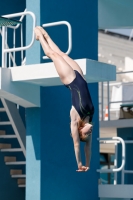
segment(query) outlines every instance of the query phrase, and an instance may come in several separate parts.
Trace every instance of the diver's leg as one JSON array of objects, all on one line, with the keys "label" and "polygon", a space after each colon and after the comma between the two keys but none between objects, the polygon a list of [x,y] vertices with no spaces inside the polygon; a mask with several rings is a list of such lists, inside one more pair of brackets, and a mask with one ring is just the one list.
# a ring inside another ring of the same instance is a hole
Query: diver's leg
[{"label": "diver's leg", "polygon": [[53,61],[58,74],[59,74],[60,78],[63,83],[64,84],[68,84],[74,80],[75,76],[76,76],[74,71],[68,63],[64,60],[62,56],[61,56],[57,53],[52,50],[46,41],[41,32],[38,28],[35,28],[36,39],[40,41],[41,44],[45,54]]},{"label": "diver's leg", "polygon": [[80,67],[76,62],[63,52],[59,49],[59,48],[53,41],[48,34],[42,27],[39,26],[36,28],[40,29],[44,37],[51,48],[51,49],[57,53],[64,58],[64,60],[74,69],[72,70],[77,70],[83,77],[83,73]]}]

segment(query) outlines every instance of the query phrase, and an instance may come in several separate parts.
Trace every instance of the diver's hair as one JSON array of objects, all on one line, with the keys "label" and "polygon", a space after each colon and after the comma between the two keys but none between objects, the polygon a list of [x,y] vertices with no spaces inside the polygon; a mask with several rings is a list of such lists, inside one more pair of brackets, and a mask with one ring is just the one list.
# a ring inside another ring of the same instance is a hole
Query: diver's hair
[{"label": "diver's hair", "polygon": [[[80,128],[83,127],[84,127],[85,123],[82,119],[79,119],[78,124],[78,128],[79,138],[81,142],[86,142],[88,139],[88,135],[87,138],[82,138],[82,136]],[[72,133],[70,133],[70,134],[72,138]],[[90,121],[89,124],[92,124],[93,125]]]},{"label": "diver's hair", "polygon": [[79,137],[81,142],[86,142],[88,138],[89,137],[85,138],[82,138],[82,136],[80,128],[83,127],[84,127],[85,123],[82,119],[79,119],[78,123],[78,127]]}]

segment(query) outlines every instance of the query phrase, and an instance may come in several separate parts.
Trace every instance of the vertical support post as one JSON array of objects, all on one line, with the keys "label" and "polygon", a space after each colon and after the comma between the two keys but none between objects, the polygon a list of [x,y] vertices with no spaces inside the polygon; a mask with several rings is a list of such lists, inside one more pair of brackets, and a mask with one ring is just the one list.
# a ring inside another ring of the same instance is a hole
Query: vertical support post
[{"label": "vertical support post", "polygon": [[101,82],[101,105],[102,119],[103,122],[104,116],[103,118],[104,113],[103,115],[104,102],[104,85],[103,84],[105,83]]},{"label": "vertical support post", "polygon": [[[7,47],[7,27],[5,27],[5,50]],[[7,52],[5,55],[5,67],[7,67]]]},{"label": "vertical support post", "polygon": [[[30,108],[26,109],[26,123],[27,129],[26,142],[27,146],[26,150],[27,156],[26,163],[26,173],[27,171],[26,178],[26,200],[43,200],[41,197],[41,146],[40,142],[41,136],[41,130],[40,125],[41,127],[41,120],[40,116],[41,108]],[[41,54],[40,51],[41,50],[39,42],[35,42],[32,47],[26,53],[26,64],[36,64],[40,63]],[[41,25],[40,16],[41,10],[40,12],[41,7],[42,7],[40,2],[44,2],[40,0],[26,0],[26,8],[35,14],[37,19],[37,25]],[[31,40],[32,34],[32,21],[31,17],[27,16],[26,19],[26,45],[28,45]],[[43,152],[42,158],[45,159],[45,156],[46,152]],[[45,122],[43,120],[43,126]]]},{"label": "vertical support post", "polygon": [[10,52],[8,55],[9,63],[9,67],[11,67],[11,63]]},{"label": "vertical support post", "polygon": [[[109,153],[107,157],[108,163],[108,169],[110,169],[110,155]],[[111,175],[112,174],[108,173],[108,184],[112,183],[111,182]]]},{"label": "vertical support post", "polygon": [[124,184],[124,169],[123,167],[122,172],[121,184]]},{"label": "vertical support post", "polygon": [[[115,150],[114,163],[114,168],[117,168],[117,158],[118,152],[117,151],[118,147],[117,149],[117,143],[115,143]],[[117,172],[115,172],[114,175],[114,185],[118,184],[117,183]]]},{"label": "vertical support post", "polygon": [[[15,35],[16,31],[14,28],[13,33],[13,48],[15,48],[15,47],[16,35],[15,37],[16,33]],[[15,64],[15,50],[13,53],[14,64],[13,62],[14,66],[15,66],[14,62]]]},{"label": "vertical support post", "polygon": [[108,99],[107,97],[108,101],[108,119],[110,122],[110,94],[109,81],[107,83],[107,93]]},{"label": "vertical support post", "polygon": [[5,66],[5,55],[4,51],[5,47],[5,27],[3,25],[2,30],[2,68],[6,67]]},{"label": "vertical support post", "polygon": [[[121,177],[121,184],[124,184],[125,173],[124,172],[125,168],[125,164],[124,166],[121,173],[122,174]],[[125,144],[125,156],[126,154],[126,142]],[[126,155],[125,157],[125,163],[126,161]]]},{"label": "vertical support post", "polygon": [[27,108],[26,111],[26,175],[26,200],[41,200],[40,195],[40,191],[41,175],[40,156],[40,136],[41,138],[40,131],[40,108]]},{"label": "vertical support post", "polygon": [[[23,47],[23,24],[20,25],[21,38],[21,47]],[[23,58],[23,50],[21,50],[21,64],[22,66]]]}]

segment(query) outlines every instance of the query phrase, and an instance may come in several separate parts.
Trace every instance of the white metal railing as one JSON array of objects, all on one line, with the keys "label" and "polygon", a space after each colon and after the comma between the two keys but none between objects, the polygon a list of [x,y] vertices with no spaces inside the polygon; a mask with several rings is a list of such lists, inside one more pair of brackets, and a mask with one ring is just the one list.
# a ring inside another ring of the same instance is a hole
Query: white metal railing
[{"label": "white metal railing", "polygon": [[[9,52],[9,68],[11,65],[11,60],[13,62],[13,66],[16,66],[16,63],[13,56],[11,52]],[[6,42],[5,44],[6,48],[9,48],[8,44]],[[0,28],[0,33],[2,37],[2,30]]]},{"label": "white metal railing", "polygon": [[[133,85],[133,82],[125,82],[127,83],[123,82],[125,83],[121,82],[117,83],[116,81],[116,83],[112,82],[114,83],[109,82],[105,83],[106,82],[101,82],[101,94],[100,94],[101,96],[99,106],[100,121],[104,121],[105,109],[105,104],[104,99],[105,101],[105,95],[104,86],[106,87],[107,91],[107,100],[106,105],[108,108],[108,121],[112,120],[111,119],[111,111],[114,109],[111,109],[111,104],[115,104],[118,103],[125,104],[123,103],[128,104],[133,103],[133,99],[131,100],[125,100],[115,101],[111,101],[111,95],[110,97],[111,92],[111,88],[112,86],[116,86],[117,84],[117,86],[122,85],[122,86],[128,84],[128,85],[131,84]],[[125,71],[123,72],[119,72],[115,73],[118,75],[121,74],[133,73],[133,71]],[[120,109],[117,110],[117,111],[118,112]],[[114,110],[115,112],[115,109]],[[118,119],[118,116],[117,117]]]},{"label": "white metal railing", "polygon": [[[21,63],[22,63],[24,58],[23,57],[23,51],[27,50],[29,48],[33,45],[35,39],[34,35],[34,31],[32,31],[32,39],[29,45],[25,46],[23,46],[23,25],[21,24],[19,24],[15,26],[2,27],[2,68],[7,67],[7,55],[9,52],[9,60],[8,58],[9,66],[10,68],[11,64],[11,59],[13,63],[13,66],[16,66],[15,59],[15,52],[20,51],[21,53]],[[7,18],[20,17],[18,16],[22,17],[20,19],[21,22],[23,20],[24,16],[29,15],[32,17],[33,21],[33,30],[34,30],[36,22],[36,18],[34,14],[35,13],[33,13],[29,11],[24,11],[24,12],[12,14],[2,16]],[[13,29],[13,48],[9,48],[8,44],[7,43],[7,30],[8,28]],[[16,29],[18,29],[20,27],[21,46],[20,47],[16,47]],[[13,52],[13,56],[12,54]]]},{"label": "white metal railing", "polygon": [[[18,29],[21,25],[21,46],[23,46],[23,35],[22,28],[22,24],[18,24],[15,26],[8,26],[8,28],[12,28],[13,30],[13,47],[15,47],[15,29]],[[11,52],[9,52],[9,60],[8,58],[9,62],[9,67],[11,67],[11,60],[13,62],[13,66],[16,66],[15,57],[15,52],[13,52],[13,56]],[[7,43],[7,41],[5,41],[5,46],[8,50],[9,48],[9,47]],[[22,15],[19,21],[21,21],[21,23],[24,17],[24,15]],[[6,29],[5,28],[6,34],[6,38],[7,36],[7,27],[5,27]],[[2,37],[2,31],[0,28],[0,33]],[[22,50],[21,53],[21,57],[22,59],[23,52]],[[26,8],[25,11],[23,12],[26,12]]]},{"label": "white metal railing", "polygon": [[[70,23],[66,21],[61,21],[57,22],[54,22],[41,25],[44,27],[48,27],[60,25],[66,25],[68,28],[68,49],[66,53],[67,54],[69,54],[71,52],[72,46],[72,29]],[[46,56],[43,56],[43,59],[50,59]]]},{"label": "white metal railing", "polygon": [[[114,185],[118,184],[117,183],[117,173],[121,171],[121,184],[124,184],[125,176],[126,173],[131,174],[133,173],[133,170],[125,170],[126,158],[125,151],[126,153],[126,144],[133,144],[133,140],[123,140],[122,138],[118,137],[113,137],[111,138],[98,138],[99,142],[103,144],[110,144],[114,143],[115,144],[115,148],[114,163],[114,168],[112,169],[98,169],[97,172],[104,173],[114,173]],[[117,167],[118,163],[118,146],[117,146],[120,142],[122,145],[122,162],[120,167]]]}]

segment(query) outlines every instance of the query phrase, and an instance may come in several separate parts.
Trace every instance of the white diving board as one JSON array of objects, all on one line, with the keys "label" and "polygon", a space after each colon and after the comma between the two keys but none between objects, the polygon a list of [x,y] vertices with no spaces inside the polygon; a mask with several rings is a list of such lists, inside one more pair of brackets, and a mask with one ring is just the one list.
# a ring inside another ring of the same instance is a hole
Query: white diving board
[{"label": "white diving board", "polygon": [[[19,67],[15,67],[11,68],[11,71],[12,81],[21,81],[29,83],[36,84],[42,86],[51,86],[62,85],[62,84],[57,73],[55,68],[53,62],[49,63],[47,63],[32,65],[23,66]],[[86,79],[88,83],[97,82],[108,81],[112,80],[116,80],[116,67],[112,65],[107,64],[98,62],[93,60],[85,59],[77,59],[79,60],[75,60],[79,65],[81,67]]]},{"label": "white diving board", "polygon": [[[7,68],[1,68],[0,71],[0,96],[13,102],[23,106],[24,107],[33,107],[40,106],[40,86],[48,87],[49,86],[55,86],[62,85],[53,63],[53,62],[49,63],[36,64]],[[82,69],[83,72],[85,76],[86,81],[89,83],[99,82],[106,81],[112,81],[116,80],[116,67],[113,65],[108,64],[88,59],[77,59],[79,60],[75,60],[79,65]]]}]

